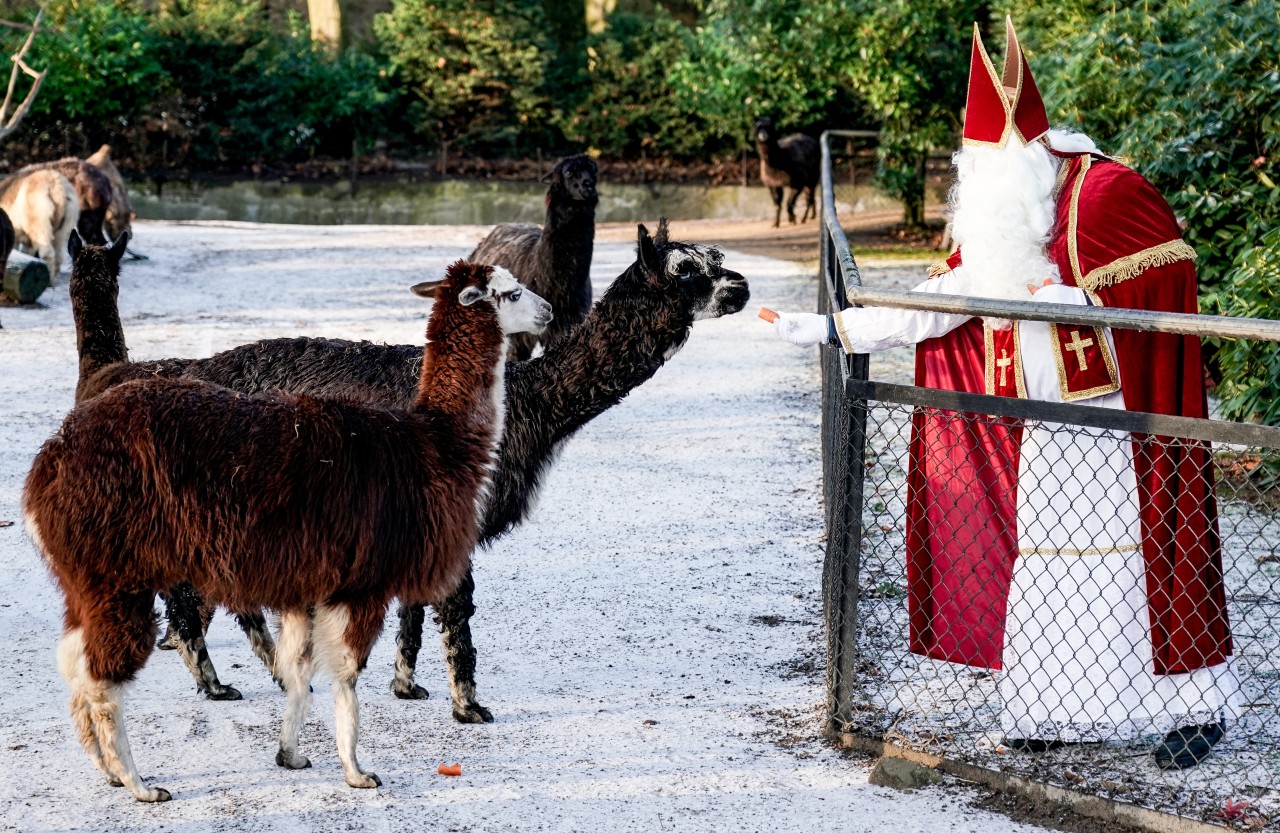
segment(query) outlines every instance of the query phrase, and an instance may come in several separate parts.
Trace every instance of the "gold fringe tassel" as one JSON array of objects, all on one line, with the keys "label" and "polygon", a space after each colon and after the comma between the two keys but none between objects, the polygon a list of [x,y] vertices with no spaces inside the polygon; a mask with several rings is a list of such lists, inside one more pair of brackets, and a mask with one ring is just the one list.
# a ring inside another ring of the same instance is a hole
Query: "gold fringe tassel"
[{"label": "gold fringe tassel", "polygon": [[1180,239],[1167,242],[1118,259],[1108,264],[1091,270],[1080,283],[1080,287],[1090,293],[1100,288],[1113,286],[1137,276],[1148,269],[1188,260],[1193,261],[1197,259],[1197,254],[1191,246]]}]

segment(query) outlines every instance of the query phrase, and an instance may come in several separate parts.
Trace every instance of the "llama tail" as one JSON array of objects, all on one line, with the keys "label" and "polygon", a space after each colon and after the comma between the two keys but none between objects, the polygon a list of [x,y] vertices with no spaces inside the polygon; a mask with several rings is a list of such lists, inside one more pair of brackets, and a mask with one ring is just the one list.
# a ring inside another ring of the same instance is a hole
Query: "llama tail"
[{"label": "llama tail", "polygon": [[128,243],[128,234],[123,234],[110,246],[87,246],[76,231],[71,230],[68,248],[73,256],[69,290],[76,329],[79,366],[76,402],[81,402],[90,379],[103,368],[129,360],[118,307],[118,280],[120,260]]}]

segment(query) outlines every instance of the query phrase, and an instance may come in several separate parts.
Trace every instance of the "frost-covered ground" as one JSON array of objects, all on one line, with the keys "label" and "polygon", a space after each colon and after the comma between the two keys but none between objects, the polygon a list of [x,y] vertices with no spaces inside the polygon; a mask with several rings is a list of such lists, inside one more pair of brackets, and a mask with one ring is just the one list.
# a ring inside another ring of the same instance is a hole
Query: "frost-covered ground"
[{"label": "frost-covered ground", "polygon": [[[156,652],[128,695],[129,729],[140,769],[150,781],[173,790],[173,802],[147,807],[101,782],[69,730],[66,688],[53,667],[61,603],[19,523],[0,535],[0,830],[271,831],[386,829],[608,831],[1031,830],[971,806],[972,795],[953,787],[905,794],[867,785],[868,762],[835,752],[820,741],[820,525],[816,374],[813,356],[778,341],[751,313],[761,303],[781,309],[812,308],[814,279],[791,264],[729,253],[728,264],[752,280],[753,302],[744,314],[698,324],[688,346],[648,384],[575,437],[548,481],[535,521],[476,559],[478,614],[474,620],[482,700],[498,717],[490,726],[460,726],[448,714],[441,661],[430,646],[423,650],[418,679],[433,693],[427,702],[400,702],[390,696],[392,638],[383,637],[362,680],[362,761],[382,777],[381,790],[346,788],[334,750],[331,699],[322,681],[302,740],[315,768],[297,773],[276,768],[273,759],[283,700],[229,618],[219,615],[210,630],[210,650],[223,678],[245,692],[242,702],[205,702],[175,654]],[[405,288],[469,251],[481,228],[282,227],[143,223],[135,243],[153,259],[125,265],[119,302],[133,357],[205,355],[252,339],[300,334],[418,343],[428,307]],[[75,343],[64,275],[39,308],[0,310],[0,519],[17,520],[21,484],[34,453],[71,406],[75,377]],[[598,246],[593,274],[599,291],[632,260],[629,245],[607,242]],[[442,778],[434,771],[442,761],[462,761],[463,778]]]}]

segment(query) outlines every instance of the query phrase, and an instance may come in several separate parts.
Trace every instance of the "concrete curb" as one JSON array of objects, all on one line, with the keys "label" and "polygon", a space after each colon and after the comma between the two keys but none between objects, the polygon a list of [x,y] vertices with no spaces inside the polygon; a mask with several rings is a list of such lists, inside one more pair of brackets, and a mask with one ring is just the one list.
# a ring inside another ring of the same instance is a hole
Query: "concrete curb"
[{"label": "concrete curb", "polygon": [[1055,805],[1083,817],[1105,821],[1153,833],[1221,833],[1228,828],[1140,807],[1100,796],[1083,794],[1023,777],[896,746],[875,737],[855,733],[832,731],[828,735],[837,746],[889,759],[897,759],[976,783],[997,791],[1026,798],[1035,802]]}]

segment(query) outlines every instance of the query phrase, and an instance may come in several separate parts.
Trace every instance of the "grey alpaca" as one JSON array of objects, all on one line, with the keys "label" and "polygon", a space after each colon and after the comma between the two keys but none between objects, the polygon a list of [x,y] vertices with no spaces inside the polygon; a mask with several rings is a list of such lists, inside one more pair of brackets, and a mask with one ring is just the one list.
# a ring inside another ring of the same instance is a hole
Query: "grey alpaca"
[{"label": "grey alpaca", "polygon": [[564,158],[543,179],[548,185],[545,201],[546,217],[542,227],[532,224],[505,224],[497,226],[468,257],[471,261],[503,266],[534,292],[549,300],[555,311],[555,318],[544,334],[514,336],[511,345],[511,360],[522,361],[530,358],[537,344],[548,348],[584,319],[593,302],[590,279],[597,201],[598,168],[594,160],[585,154]]}]

